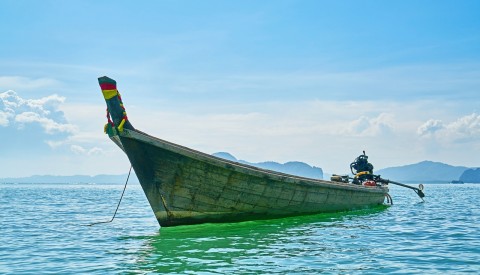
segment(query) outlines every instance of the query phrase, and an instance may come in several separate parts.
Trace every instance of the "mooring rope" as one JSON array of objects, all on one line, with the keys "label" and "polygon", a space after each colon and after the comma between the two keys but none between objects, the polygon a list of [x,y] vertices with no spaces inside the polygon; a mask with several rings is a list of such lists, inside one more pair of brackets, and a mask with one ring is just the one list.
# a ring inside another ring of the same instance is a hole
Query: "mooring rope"
[{"label": "mooring rope", "polygon": [[387,199],[387,204],[390,203],[390,205],[393,205],[393,200],[391,196],[389,195],[391,194],[386,193],[385,195]]},{"label": "mooring rope", "polygon": [[116,215],[123,197],[126,189],[131,172],[132,168],[132,166],[131,166],[126,180],[124,188],[119,201],[117,205],[116,209],[112,218],[108,221],[104,221],[92,223],[87,226],[91,226],[97,224],[105,223],[109,223],[113,221]]}]

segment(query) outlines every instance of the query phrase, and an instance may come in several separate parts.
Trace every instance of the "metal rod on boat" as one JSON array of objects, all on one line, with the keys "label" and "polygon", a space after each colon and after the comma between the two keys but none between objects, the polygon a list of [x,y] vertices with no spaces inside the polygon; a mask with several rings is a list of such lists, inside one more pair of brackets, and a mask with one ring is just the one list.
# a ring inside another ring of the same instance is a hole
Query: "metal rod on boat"
[{"label": "metal rod on boat", "polygon": [[421,184],[420,183],[419,188],[411,186],[397,182],[386,179],[380,179],[381,182],[386,183],[390,183],[404,187],[414,190],[421,199],[423,200],[423,197],[425,197],[425,195],[422,190],[423,190],[423,184]]},{"label": "metal rod on boat", "polygon": [[[389,180],[390,179],[384,179],[379,176],[381,175],[373,175],[375,181],[384,183],[389,184],[389,183],[397,185],[408,188],[414,190],[417,195],[423,200],[423,199],[425,196],[425,194],[423,192],[424,187],[423,184],[419,184],[419,188],[415,187],[401,183]],[[348,178],[353,180],[355,178],[349,177]]]}]

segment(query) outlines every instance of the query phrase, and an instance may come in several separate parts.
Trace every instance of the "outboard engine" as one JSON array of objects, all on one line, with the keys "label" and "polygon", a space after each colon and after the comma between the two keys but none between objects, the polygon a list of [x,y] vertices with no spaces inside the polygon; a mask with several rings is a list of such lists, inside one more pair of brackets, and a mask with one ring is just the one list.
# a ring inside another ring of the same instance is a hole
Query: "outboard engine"
[{"label": "outboard engine", "polygon": [[355,184],[361,184],[365,181],[369,180],[373,180],[373,168],[374,168],[372,164],[368,162],[368,157],[365,153],[365,151],[363,151],[363,155],[361,155],[354,160],[350,165],[350,168],[353,175],[355,175],[353,182]]}]

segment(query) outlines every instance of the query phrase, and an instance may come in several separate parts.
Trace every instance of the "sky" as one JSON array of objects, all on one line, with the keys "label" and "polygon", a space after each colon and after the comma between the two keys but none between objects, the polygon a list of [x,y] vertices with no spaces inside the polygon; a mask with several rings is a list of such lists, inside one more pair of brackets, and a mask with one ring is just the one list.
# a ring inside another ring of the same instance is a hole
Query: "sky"
[{"label": "sky", "polygon": [[207,153],[228,152],[237,158],[251,162],[274,161],[278,162],[301,161],[323,169],[326,173],[347,173],[351,162],[365,150],[376,169],[415,163],[427,160],[468,167],[480,167],[480,28],[480,1],[270,1],[84,1],[18,1],[0,0],[0,178],[39,175],[87,175],[127,173],[130,166],[127,157],[103,133],[106,107],[97,81],[98,77],[106,75],[116,80],[130,121],[136,128],[155,136]]}]

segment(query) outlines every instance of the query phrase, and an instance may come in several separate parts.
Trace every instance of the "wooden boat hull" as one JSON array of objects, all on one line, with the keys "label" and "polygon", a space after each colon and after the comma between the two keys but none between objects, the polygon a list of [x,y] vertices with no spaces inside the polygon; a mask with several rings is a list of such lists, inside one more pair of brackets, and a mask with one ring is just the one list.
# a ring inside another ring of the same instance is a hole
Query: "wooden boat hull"
[{"label": "wooden boat hull", "polygon": [[153,137],[135,129],[128,119],[121,97],[117,89],[116,81],[105,76],[98,79],[107,107],[108,122],[104,129],[109,136],[127,155],[139,179],[140,183],[160,225],[165,227],[170,226],[214,222],[222,222],[261,219],[355,209],[382,204],[389,188],[382,186],[369,187],[345,183],[310,179],[262,169],[222,159]]},{"label": "wooden boat hull", "polygon": [[271,218],[356,209],[382,204],[388,191],[388,187],[369,187],[337,182],[309,179],[258,168],[222,159],[156,138],[139,131],[126,129],[112,138],[126,153],[138,177],[146,196],[159,223],[162,227],[213,222],[228,222]]}]

